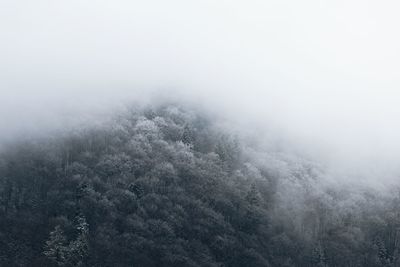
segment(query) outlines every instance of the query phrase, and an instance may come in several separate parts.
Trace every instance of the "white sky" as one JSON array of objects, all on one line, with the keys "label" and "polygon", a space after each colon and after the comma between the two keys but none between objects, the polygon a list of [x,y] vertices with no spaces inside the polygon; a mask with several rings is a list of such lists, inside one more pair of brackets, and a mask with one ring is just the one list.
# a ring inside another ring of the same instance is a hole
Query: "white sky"
[{"label": "white sky", "polygon": [[238,117],[266,126],[274,124],[294,139],[327,152],[325,156],[337,163],[341,161],[352,162],[356,161],[395,165],[400,161],[400,90],[400,37],[398,30],[400,23],[400,2],[392,0],[371,1],[351,0],[321,1],[313,0],[281,0],[277,1],[255,0],[206,0],[198,1],[182,0],[116,1],[92,0],[0,0],[0,129],[2,138],[6,138],[21,130],[28,131],[38,126],[51,125],[60,120],[59,115],[81,116],[126,99],[145,95],[148,90],[162,90],[176,88],[174,92],[186,95]]}]

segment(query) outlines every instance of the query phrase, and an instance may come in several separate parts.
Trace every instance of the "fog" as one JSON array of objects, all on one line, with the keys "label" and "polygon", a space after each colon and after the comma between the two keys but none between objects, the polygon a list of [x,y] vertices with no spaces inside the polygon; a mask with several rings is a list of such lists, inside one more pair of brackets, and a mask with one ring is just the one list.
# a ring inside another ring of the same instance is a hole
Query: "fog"
[{"label": "fog", "polygon": [[369,175],[379,180],[396,179],[400,156],[400,125],[397,119],[400,113],[399,71],[400,67],[400,36],[396,34],[400,19],[397,15],[400,5],[397,1],[363,1],[359,0],[321,1],[314,0],[298,1],[177,1],[101,1],[0,0],[0,139],[9,140],[21,134],[28,134],[64,127],[75,121],[93,120],[131,100],[148,101],[159,96],[185,100],[202,105],[212,111],[228,117],[239,126],[267,132],[271,129],[300,151],[326,163],[336,173],[361,179]]}]

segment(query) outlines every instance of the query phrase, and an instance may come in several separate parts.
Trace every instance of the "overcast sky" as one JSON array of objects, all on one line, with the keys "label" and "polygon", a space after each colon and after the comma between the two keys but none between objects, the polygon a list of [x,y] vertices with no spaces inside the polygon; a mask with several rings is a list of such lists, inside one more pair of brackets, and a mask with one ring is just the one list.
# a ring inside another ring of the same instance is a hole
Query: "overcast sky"
[{"label": "overcast sky", "polygon": [[167,92],[198,100],[214,109],[218,109],[241,120],[249,120],[258,126],[274,125],[292,138],[317,150],[322,149],[325,156],[335,162],[359,162],[396,166],[400,158],[400,74],[400,38],[398,33],[400,5],[399,1],[338,0],[334,1],[312,0],[281,0],[277,1],[255,0],[206,0],[198,1],[182,0],[114,1],[92,0],[0,0],[0,138],[8,138],[22,131],[26,132],[61,124],[65,117],[79,118],[102,111],[128,99],[145,97],[150,92]]}]

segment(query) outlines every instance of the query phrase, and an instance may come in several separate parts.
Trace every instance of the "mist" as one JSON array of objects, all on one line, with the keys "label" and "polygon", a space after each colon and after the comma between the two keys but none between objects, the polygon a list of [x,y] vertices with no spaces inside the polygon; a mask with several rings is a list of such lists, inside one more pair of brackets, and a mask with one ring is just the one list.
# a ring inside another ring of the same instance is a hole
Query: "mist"
[{"label": "mist", "polygon": [[315,1],[203,1],[199,2],[179,1],[61,1],[14,1],[2,0],[0,4],[0,126],[0,139],[11,140],[17,136],[33,134],[75,125],[76,122],[95,121],[130,101],[149,102],[160,97],[196,103],[211,111],[228,118],[239,128],[266,133],[272,132],[303,153],[325,163],[338,179],[373,180],[377,182],[396,181],[400,156],[400,127],[396,121],[400,113],[399,72],[400,56],[398,50],[400,39],[396,33],[400,20],[397,15],[400,5],[395,1]]}]

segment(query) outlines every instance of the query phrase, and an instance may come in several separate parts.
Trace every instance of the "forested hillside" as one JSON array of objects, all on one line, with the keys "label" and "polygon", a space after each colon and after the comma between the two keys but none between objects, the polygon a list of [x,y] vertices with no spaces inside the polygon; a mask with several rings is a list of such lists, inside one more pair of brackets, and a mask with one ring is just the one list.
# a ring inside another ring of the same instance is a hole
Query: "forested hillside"
[{"label": "forested hillside", "polygon": [[400,200],[396,194],[381,194],[365,188],[346,188],[339,185],[323,185],[319,179],[324,172],[311,163],[283,156],[252,146],[237,134],[218,126],[212,118],[198,111],[190,110],[174,105],[162,105],[157,107],[139,108],[122,114],[106,125],[73,131],[63,135],[12,143],[2,152],[0,160],[0,266],[145,266],[228,266],[400,266]]}]

